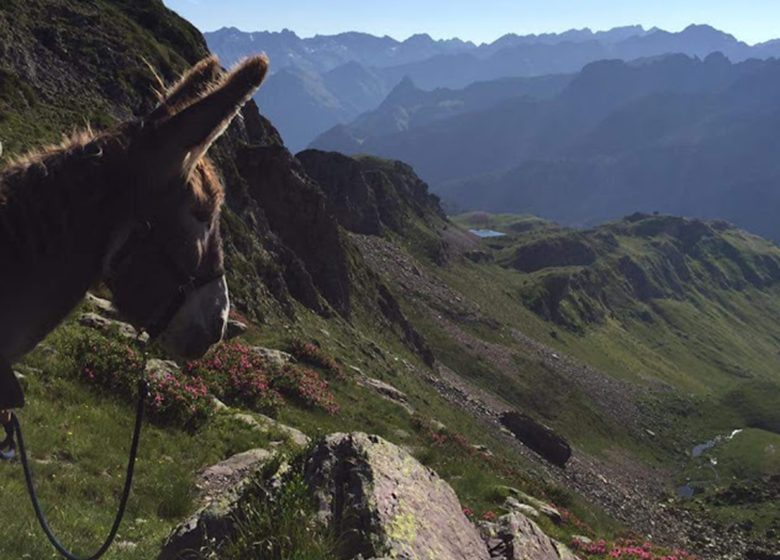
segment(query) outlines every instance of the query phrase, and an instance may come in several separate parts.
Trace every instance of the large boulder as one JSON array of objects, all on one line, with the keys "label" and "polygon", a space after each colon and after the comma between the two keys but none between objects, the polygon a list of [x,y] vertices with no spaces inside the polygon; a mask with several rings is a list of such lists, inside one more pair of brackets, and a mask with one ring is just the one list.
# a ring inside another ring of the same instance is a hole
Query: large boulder
[{"label": "large boulder", "polygon": [[563,468],[571,457],[572,451],[567,441],[557,434],[550,428],[536,421],[528,415],[514,411],[509,411],[501,414],[500,419],[501,423],[514,434],[514,436],[549,462]]},{"label": "large boulder", "polygon": [[561,543],[549,538],[536,524],[517,510],[501,517],[494,523],[483,522],[480,527],[484,538],[488,545],[492,558],[502,560],[578,560],[572,551]]},{"label": "large boulder", "polygon": [[465,516],[455,493],[449,485],[403,450],[379,437],[360,433],[345,434],[339,433],[328,436],[317,445],[306,461],[305,478],[313,493],[319,508],[319,518],[334,531],[340,546],[339,558],[372,558],[459,560],[487,560],[490,556],[478,532]]}]

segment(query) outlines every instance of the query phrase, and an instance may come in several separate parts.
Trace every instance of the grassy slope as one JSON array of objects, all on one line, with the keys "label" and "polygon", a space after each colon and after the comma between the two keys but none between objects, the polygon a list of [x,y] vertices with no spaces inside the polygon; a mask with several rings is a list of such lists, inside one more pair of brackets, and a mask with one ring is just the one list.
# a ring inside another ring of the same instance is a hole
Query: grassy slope
[{"label": "grassy slope", "polygon": [[[676,482],[682,482],[691,473],[681,466],[693,445],[738,428],[757,426],[779,431],[780,377],[776,366],[780,337],[780,287],[776,283],[758,287],[743,281],[738,287],[716,285],[708,275],[686,285],[680,295],[659,297],[638,305],[650,312],[649,320],[628,307],[612,309],[602,320],[583,324],[574,330],[544,319],[523,306],[521,296],[548,271],[524,273],[503,266],[465,263],[441,273],[444,280],[475,301],[504,325],[519,328],[543,342],[599,368],[613,376],[649,388],[660,382],[673,389],[648,397],[643,406],[650,427],[660,435],[655,446],[646,439],[639,450],[630,443],[628,447],[648,459],[648,454],[677,470]],[[706,509],[729,521],[758,517],[765,521],[780,514],[777,503],[769,502],[733,508],[713,502],[710,497],[731,484],[756,483],[758,473],[765,475],[780,474],[780,467],[771,452],[776,435],[763,430],[750,430],[714,453],[724,465],[721,478],[710,482],[691,507]],[[500,258],[517,244],[560,232],[513,234],[511,225],[527,220],[501,216],[486,221],[482,215],[476,222],[469,216],[460,222],[472,227],[483,223],[511,234],[506,238],[486,240],[481,244]],[[780,248],[741,231],[729,230],[720,234],[748,263],[767,256],[780,257]],[[640,262],[657,257],[653,244],[659,238],[641,239],[618,235],[619,254],[630,254]],[[590,449],[598,449],[600,445],[586,445],[571,418],[565,415],[553,421],[559,429]],[[739,275],[732,261],[718,254],[706,256],[733,277]],[[766,522],[756,524],[759,535]]]}]

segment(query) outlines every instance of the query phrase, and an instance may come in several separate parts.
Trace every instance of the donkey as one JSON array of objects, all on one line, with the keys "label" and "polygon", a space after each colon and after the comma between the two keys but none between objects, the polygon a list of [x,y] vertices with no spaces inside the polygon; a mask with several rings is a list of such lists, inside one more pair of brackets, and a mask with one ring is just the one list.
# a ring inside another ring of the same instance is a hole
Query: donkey
[{"label": "donkey", "polygon": [[264,55],[249,58],[224,76],[215,57],[202,60],[163,97],[159,105],[145,118],[123,124],[108,133],[83,132],[57,146],[24,157],[0,173],[0,409],[19,408],[25,401],[9,364],[34,348],[82,299],[89,287],[102,280],[110,287],[117,310],[132,324],[158,338],[171,354],[187,359],[201,356],[224,334],[230,302],[224,275],[219,215],[225,192],[205,154],[261,84],[269,66]]}]

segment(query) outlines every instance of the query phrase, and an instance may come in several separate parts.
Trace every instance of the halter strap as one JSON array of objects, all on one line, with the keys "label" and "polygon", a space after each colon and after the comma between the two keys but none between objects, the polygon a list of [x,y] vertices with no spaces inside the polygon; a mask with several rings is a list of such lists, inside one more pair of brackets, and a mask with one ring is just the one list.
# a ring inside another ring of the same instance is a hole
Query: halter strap
[{"label": "halter strap", "polygon": [[174,297],[169,303],[160,317],[150,325],[146,326],[144,330],[148,333],[151,339],[157,338],[169,325],[175,316],[185,303],[187,299],[192,293],[210,283],[219,280],[225,276],[225,270],[219,269],[210,275],[199,277],[188,277],[184,283],[180,284]]}]

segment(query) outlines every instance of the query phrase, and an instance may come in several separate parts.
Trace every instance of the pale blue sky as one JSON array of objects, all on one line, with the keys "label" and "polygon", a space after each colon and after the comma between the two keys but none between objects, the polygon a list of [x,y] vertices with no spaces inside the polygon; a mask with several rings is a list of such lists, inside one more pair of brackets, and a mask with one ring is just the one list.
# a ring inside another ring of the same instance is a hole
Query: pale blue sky
[{"label": "pale blue sky", "polygon": [[291,29],[303,37],[354,30],[403,39],[416,32],[427,32],[435,38],[458,37],[476,42],[491,41],[508,32],[523,34],[587,27],[597,30],[635,23],[677,31],[692,23],[706,23],[730,33],[751,44],[780,36],[780,0],[393,0],[389,2],[369,0],[164,0],[166,4],[206,32],[225,26],[234,26],[247,31]]}]

